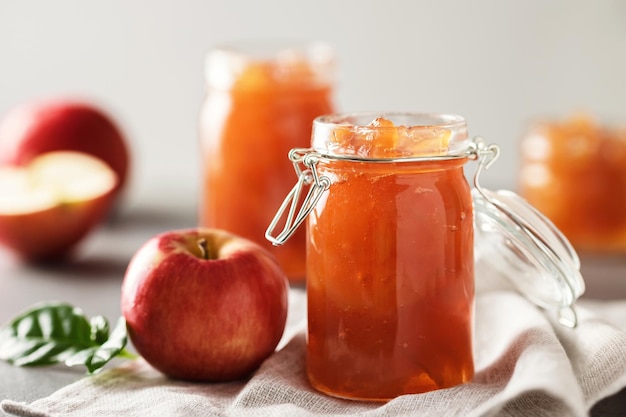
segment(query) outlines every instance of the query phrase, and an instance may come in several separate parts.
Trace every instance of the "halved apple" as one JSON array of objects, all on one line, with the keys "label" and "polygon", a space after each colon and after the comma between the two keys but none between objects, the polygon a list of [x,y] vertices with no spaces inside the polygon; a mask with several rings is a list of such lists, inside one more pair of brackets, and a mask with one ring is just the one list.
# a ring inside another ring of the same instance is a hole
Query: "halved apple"
[{"label": "halved apple", "polygon": [[85,153],[69,151],[55,151],[42,154],[34,159],[27,166],[0,166],[0,243],[23,259],[31,261],[57,260],[66,257],[85,236],[106,217],[115,199],[115,191],[118,180],[117,174],[103,161]]},{"label": "halved apple", "polygon": [[117,194],[122,192],[129,179],[131,164],[131,154],[127,138],[114,114],[109,112],[99,104],[90,100],[57,96],[59,97],[41,98],[19,104],[10,109],[0,120],[0,164],[26,165],[34,158],[44,153],[56,151],[68,151],[83,152],[103,160],[118,174]]}]

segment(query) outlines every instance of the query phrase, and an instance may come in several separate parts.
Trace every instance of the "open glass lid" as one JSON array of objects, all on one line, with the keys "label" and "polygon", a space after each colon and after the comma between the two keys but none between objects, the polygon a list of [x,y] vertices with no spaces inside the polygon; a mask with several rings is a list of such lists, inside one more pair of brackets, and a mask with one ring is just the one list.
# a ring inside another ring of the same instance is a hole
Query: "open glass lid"
[{"label": "open glass lid", "polygon": [[509,279],[519,292],[540,307],[557,311],[560,324],[570,327],[576,327],[577,317],[573,307],[574,303],[582,294],[585,288],[580,269],[580,261],[575,251],[569,242],[551,221],[514,192],[503,190],[494,191],[482,188],[479,184],[479,176],[483,168],[487,169],[497,158],[500,149],[494,145],[486,146],[480,138],[474,140],[472,151],[479,163],[474,179],[474,187],[472,191],[477,252],[490,265]]}]

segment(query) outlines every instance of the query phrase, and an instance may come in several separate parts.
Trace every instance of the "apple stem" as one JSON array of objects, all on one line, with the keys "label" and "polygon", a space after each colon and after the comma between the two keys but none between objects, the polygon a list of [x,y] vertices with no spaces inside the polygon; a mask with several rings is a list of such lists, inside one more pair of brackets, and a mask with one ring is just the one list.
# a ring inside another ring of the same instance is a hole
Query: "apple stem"
[{"label": "apple stem", "polygon": [[200,238],[202,239],[198,239],[197,244],[200,250],[201,256],[204,259],[210,259],[209,248],[208,249],[207,239],[205,238]]}]

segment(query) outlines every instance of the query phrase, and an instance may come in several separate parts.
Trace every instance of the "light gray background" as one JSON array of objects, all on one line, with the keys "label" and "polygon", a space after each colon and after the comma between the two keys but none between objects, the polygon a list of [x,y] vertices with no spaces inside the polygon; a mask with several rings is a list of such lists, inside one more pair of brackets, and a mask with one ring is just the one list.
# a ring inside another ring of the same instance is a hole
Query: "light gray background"
[{"label": "light gray background", "polygon": [[491,1],[411,0],[327,0],[305,1],[281,0],[188,0],[178,1],[132,0],[85,1],[81,0],[0,0],[0,115],[19,102],[35,97],[70,94],[92,97],[114,113],[132,144],[135,165],[128,199],[131,204],[159,193],[164,184],[176,185],[168,198],[194,205],[199,183],[199,161],[197,149],[197,115],[203,95],[203,60],[210,47],[226,41],[251,38],[320,39],[335,45],[339,59],[336,100],[339,110],[408,110],[459,113],[467,118],[472,136],[481,135],[503,147],[502,158],[483,179],[488,186],[515,188],[518,163],[518,142],[528,122],[540,116],[565,117],[579,109],[587,110],[604,121],[626,121],[626,2],[618,0]]},{"label": "light gray background", "polygon": [[[79,258],[70,265],[49,269],[21,265],[0,251],[0,323],[4,323],[34,302],[60,299],[82,307],[88,315],[103,314],[112,321],[119,316],[119,289],[126,265],[138,246],[158,231],[193,225],[199,179],[197,116],[203,96],[203,63],[206,52],[217,43],[251,38],[320,39],[335,45],[339,60],[336,101],[340,110],[406,110],[457,113],[467,118],[472,136],[481,135],[503,147],[502,159],[482,178],[489,186],[516,188],[518,141],[529,121],[540,116],[564,117],[579,109],[586,109],[606,121],[626,123],[626,1],[618,0],[377,0],[201,0],[0,0],[0,116],[17,103],[37,97],[75,95],[94,98],[112,112],[127,133],[134,155],[133,177],[127,195],[127,212],[93,234],[82,247]],[[83,376],[82,370],[57,367],[45,370],[13,367],[0,362],[0,397],[27,402],[40,398]],[[590,298],[624,298],[623,260],[583,262]],[[608,405],[613,411],[623,405],[625,390]],[[608,415],[609,408],[598,407],[596,415]]]}]

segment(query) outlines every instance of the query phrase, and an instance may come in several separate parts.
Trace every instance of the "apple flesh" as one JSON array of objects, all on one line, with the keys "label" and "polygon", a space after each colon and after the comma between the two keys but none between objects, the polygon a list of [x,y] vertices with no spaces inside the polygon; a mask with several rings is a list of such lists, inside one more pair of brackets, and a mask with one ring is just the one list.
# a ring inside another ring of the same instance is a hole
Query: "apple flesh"
[{"label": "apple flesh", "polygon": [[121,191],[127,183],[130,163],[129,151],[125,137],[110,115],[96,105],[86,101],[59,98],[47,100],[37,100],[17,106],[4,115],[0,124],[0,165],[12,165],[21,166],[29,164],[34,158],[44,153],[55,151],[73,151],[86,153],[102,160],[114,170],[118,177],[117,190]]},{"label": "apple flesh", "polygon": [[258,368],[263,361],[273,353],[283,334],[287,316],[288,280],[273,255],[260,246],[248,240],[217,229],[200,228],[169,231],[156,236],[145,243],[131,259],[122,284],[121,309],[126,320],[129,337],[137,351],[152,366],[172,378],[194,381],[229,381],[243,378]]},{"label": "apple flesh", "polygon": [[102,161],[89,155],[77,152],[57,151],[43,154],[35,158],[26,166],[21,167],[9,166],[0,167],[0,244],[25,260],[30,261],[47,261],[58,260],[67,256],[76,245],[99,223],[103,221],[113,203],[117,177],[114,171]]}]

